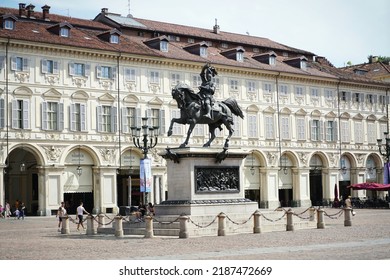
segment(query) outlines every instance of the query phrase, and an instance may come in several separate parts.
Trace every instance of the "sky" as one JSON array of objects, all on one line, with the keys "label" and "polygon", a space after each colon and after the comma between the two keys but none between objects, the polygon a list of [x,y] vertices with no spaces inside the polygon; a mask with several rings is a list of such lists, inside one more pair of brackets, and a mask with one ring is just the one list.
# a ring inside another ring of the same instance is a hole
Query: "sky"
[{"label": "sky", "polygon": [[344,67],[349,61],[353,64],[358,64],[366,62],[369,55],[384,56],[390,56],[390,0],[241,0],[237,1],[227,0],[134,0],[33,0],[26,2],[19,0],[0,0],[0,6],[18,8],[18,3],[34,4],[36,11],[41,11],[41,7],[46,4],[51,6],[50,13],[65,15],[78,18],[92,19],[99,14],[102,8],[108,8],[109,12],[117,13],[126,16],[130,13],[133,17],[210,29],[214,26],[216,20],[222,31],[267,38],[282,44],[314,53],[319,56],[325,56],[335,67]]}]

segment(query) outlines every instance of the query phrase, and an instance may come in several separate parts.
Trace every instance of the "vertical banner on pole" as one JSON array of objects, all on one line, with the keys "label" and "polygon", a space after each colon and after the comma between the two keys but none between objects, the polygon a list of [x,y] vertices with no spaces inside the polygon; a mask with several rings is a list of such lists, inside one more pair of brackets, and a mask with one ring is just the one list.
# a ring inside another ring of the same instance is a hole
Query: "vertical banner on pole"
[{"label": "vertical banner on pole", "polygon": [[143,192],[151,192],[151,183],[152,179],[151,164],[151,160],[149,159],[141,159],[140,164],[140,191]]},{"label": "vertical banner on pole", "polygon": [[390,163],[388,162],[386,162],[384,166],[384,181],[383,179],[384,184],[389,184],[389,180],[390,168],[389,170],[390,166]]}]

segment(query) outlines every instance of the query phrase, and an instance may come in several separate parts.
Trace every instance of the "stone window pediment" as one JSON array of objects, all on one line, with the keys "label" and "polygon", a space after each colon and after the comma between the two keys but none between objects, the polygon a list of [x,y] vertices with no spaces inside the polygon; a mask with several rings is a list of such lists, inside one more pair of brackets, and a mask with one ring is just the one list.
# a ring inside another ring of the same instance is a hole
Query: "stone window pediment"
[{"label": "stone window pediment", "polygon": [[111,102],[111,103],[115,101],[115,96],[114,98],[111,94],[107,93],[103,95],[98,98],[99,101],[102,102]]}]

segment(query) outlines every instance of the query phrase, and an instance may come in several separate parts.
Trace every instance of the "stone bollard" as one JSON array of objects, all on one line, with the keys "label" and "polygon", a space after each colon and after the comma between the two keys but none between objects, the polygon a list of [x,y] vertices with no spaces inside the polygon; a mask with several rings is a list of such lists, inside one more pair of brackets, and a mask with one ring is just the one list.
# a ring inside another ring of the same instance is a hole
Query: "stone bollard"
[{"label": "stone bollard", "polygon": [[183,215],[184,216],[180,216],[179,219],[180,225],[179,238],[188,238],[188,234],[187,225],[188,217]]},{"label": "stone bollard", "polygon": [[218,236],[224,236],[226,235],[225,226],[225,221],[226,215],[224,213],[220,213],[218,216]]},{"label": "stone bollard", "polygon": [[312,206],[309,210],[309,216],[310,214],[309,218],[309,221],[315,221],[315,208],[313,207]]},{"label": "stone bollard", "polygon": [[254,222],[253,233],[255,234],[257,233],[261,233],[261,225],[260,218],[261,214],[257,209],[254,214]]},{"label": "stone bollard", "polygon": [[103,214],[99,214],[98,217],[98,228],[104,228],[105,226],[105,215]]},{"label": "stone bollard", "polygon": [[346,207],[342,210],[344,210],[344,226],[352,226],[351,216],[352,212],[352,208]]},{"label": "stone bollard", "polygon": [[289,209],[287,212],[287,221],[286,230],[289,231],[294,231],[293,216],[294,213],[292,209]]},{"label": "stone bollard", "polygon": [[86,235],[93,235],[95,234],[94,221],[94,217],[92,215],[88,215],[87,218],[87,226]]},{"label": "stone bollard", "polygon": [[122,216],[115,216],[114,220],[115,222],[115,237],[123,237],[123,227]]},{"label": "stone bollard", "polygon": [[322,209],[318,209],[317,212],[317,228],[319,229],[323,229],[325,228],[324,217],[324,210]]},{"label": "stone bollard", "polygon": [[153,218],[151,216],[147,215],[148,216],[145,216],[146,225],[145,226],[145,233],[144,237],[147,238],[152,238],[154,237],[153,226]]},{"label": "stone bollard", "polygon": [[69,224],[69,217],[67,216],[62,218],[62,223],[61,234],[68,234],[70,233]]}]

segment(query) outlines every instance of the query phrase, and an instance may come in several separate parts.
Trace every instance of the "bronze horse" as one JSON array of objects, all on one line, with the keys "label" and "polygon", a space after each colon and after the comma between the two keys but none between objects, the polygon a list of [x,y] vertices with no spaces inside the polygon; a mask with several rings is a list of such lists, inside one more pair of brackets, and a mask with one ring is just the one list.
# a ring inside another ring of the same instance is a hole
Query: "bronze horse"
[{"label": "bronze horse", "polygon": [[202,99],[199,93],[195,93],[187,84],[179,84],[174,88],[172,90],[172,97],[176,100],[181,113],[180,118],[172,118],[168,132],[168,136],[172,136],[172,128],[174,123],[185,124],[189,124],[186,140],[180,145],[180,148],[187,146],[191,134],[196,124],[208,124],[209,128],[210,138],[202,147],[209,147],[211,143],[215,138],[215,129],[218,128],[222,130],[221,126],[223,123],[228,130],[229,134],[225,141],[224,148],[228,148],[229,144],[228,142],[234,131],[232,127],[233,123],[233,118],[232,114],[244,118],[243,113],[236,100],[232,98],[229,98],[222,102],[216,101],[212,109],[212,119],[204,117],[204,109],[202,105]]}]

